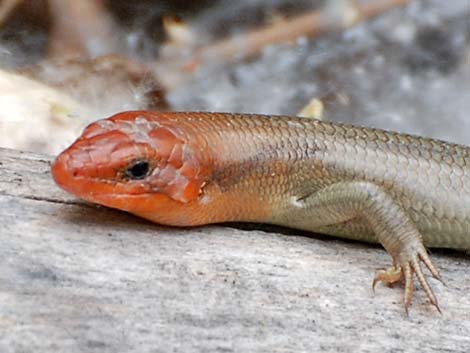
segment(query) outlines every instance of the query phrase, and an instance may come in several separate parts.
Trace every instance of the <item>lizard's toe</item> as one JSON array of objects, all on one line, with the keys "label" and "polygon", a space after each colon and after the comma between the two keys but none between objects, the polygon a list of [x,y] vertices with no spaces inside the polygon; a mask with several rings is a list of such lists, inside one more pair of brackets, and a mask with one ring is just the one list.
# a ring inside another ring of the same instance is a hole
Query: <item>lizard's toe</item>
[{"label": "lizard's toe", "polygon": [[404,250],[396,258],[397,260],[395,265],[386,270],[382,270],[378,271],[373,281],[373,289],[378,282],[383,282],[390,284],[397,282],[403,278],[405,282],[404,301],[405,310],[408,316],[408,309],[412,300],[414,286],[413,279],[413,275],[416,274],[417,279],[430,301],[441,314],[441,311],[437,299],[424,274],[420,262],[422,261],[430,271],[434,278],[440,280],[440,276],[439,273],[431,261],[424,247],[419,247],[417,251],[414,249],[410,251]]},{"label": "lizard's toe", "polygon": [[[417,257],[419,256],[414,256],[410,262],[411,270],[415,272],[419,282],[421,286],[424,290],[431,303],[435,306],[437,310],[441,313],[441,311],[437,301],[437,299],[433,291],[424,275],[420,263],[421,259]],[[434,277],[439,278],[439,276],[437,272],[432,264],[429,259],[430,266],[433,270],[430,270]],[[427,266],[429,269],[429,266],[425,263]],[[412,283],[412,278],[410,280]],[[411,298],[408,299],[411,301]],[[413,285],[411,282],[411,286]]]},{"label": "lizard's toe", "polygon": [[402,272],[401,268],[394,266],[392,266],[386,270],[378,270],[372,284],[372,288],[375,292],[375,287],[378,282],[383,282],[391,285],[399,281],[402,277]]}]

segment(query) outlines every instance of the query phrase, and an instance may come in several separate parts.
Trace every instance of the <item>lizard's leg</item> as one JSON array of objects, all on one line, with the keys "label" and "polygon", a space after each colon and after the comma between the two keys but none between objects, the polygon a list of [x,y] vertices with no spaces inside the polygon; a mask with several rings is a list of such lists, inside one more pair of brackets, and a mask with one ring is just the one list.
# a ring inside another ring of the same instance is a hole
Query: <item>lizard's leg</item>
[{"label": "lizard's leg", "polygon": [[357,181],[335,183],[311,194],[302,196],[294,201],[296,211],[289,213],[290,223],[298,222],[314,229],[323,227],[349,221],[358,218],[364,220],[372,230],[376,238],[393,258],[393,267],[387,271],[379,271],[375,277],[373,285],[379,281],[392,283],[404,278],[405,282],[404,304],[406,313],[411,302],[413,291],[413,276],[414,272],[432,304],[440,311],[437,300],[423,273],[420,263],[422,261],[430,271],[435,278],[440,279],[439,273],[433,265],[423,244],[421,235],[417,227],[400,204],[381,187],[371,182]]}]

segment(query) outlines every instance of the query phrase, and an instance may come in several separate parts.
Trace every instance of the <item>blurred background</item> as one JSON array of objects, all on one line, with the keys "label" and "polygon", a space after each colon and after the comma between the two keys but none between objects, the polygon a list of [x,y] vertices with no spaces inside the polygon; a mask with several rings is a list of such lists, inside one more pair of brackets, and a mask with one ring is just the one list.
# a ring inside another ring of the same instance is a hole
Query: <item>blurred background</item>
[{"label": "blurred background", "polygon": [[146,109],[161,110],[192,110],[299,115],[384,128],[430,136],[470,145],[470,0],[333,0],[329,1],[313,0],[192,0],[135,0],[1,0],[0,8],[0,146],[52,154],[57,153],[73,141],[87,123],[124,110]]}]

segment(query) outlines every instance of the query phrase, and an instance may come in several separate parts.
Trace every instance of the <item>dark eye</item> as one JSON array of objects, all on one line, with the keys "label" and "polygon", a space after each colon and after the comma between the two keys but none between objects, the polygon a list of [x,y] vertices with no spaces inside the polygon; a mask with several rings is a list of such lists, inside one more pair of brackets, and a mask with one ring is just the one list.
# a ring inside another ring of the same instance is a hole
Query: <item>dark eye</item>
[{"label": "dark eye", "polygon": [[137,180],[145,178],[148,174],[150,169],[149,163],[146,161],[137,161],[132,164],[127,168],[125,172],[127,177],[131,179]]}]

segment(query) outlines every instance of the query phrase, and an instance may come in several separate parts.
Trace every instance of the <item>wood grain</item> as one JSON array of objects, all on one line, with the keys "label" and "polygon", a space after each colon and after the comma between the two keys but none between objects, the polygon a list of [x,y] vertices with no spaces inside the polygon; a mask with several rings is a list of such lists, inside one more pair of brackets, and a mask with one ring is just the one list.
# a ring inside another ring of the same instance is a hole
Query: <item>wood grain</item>
[{"label": "wood grain", "polygon": [[370,287],[375,270],[389,266],[389,256],[378,247],[326,238],[286,235],[254,229],[248,231],[225,226],[212,226],[189,229],[159,227],[126,214],[87,204],[64,193],[54,185],[49,173],[50,157],[0,148],[0,329],[0,352],[341,352],[468,352],[470,348],[470,257],[461,253],[434,251],[432,257],[441,271],[447,286],[430,279],[443,310],[442,317],[426,300],[422,290],[416,291],[409,319],[404,314],[402,300],[403,288],[399,285],[392,289],[379,285],[374,296]]}]

